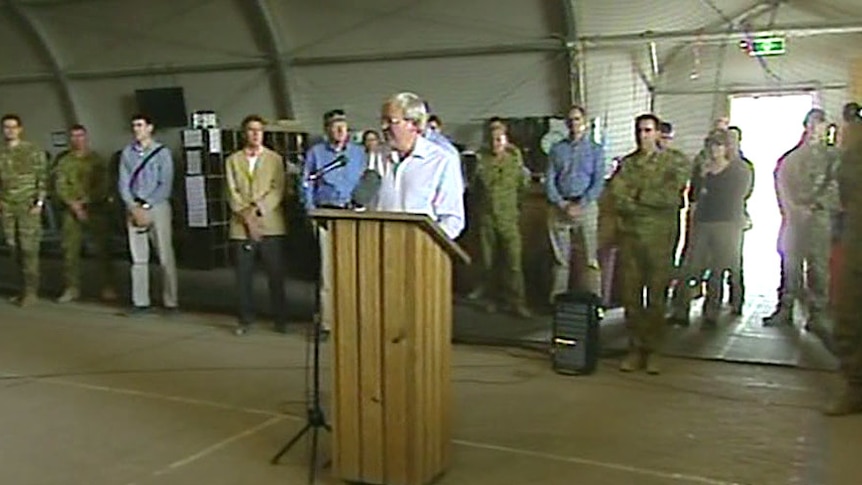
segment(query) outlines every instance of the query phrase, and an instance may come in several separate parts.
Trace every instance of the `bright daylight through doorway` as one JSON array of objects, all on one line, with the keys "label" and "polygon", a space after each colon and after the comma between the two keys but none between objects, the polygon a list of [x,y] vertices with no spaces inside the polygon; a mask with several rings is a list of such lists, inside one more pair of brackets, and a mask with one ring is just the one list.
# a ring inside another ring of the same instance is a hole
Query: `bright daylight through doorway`
[{"label": "bright daylight through doorway", "polygon": [[744,261],[747,293],[752,296],[762,294],[774,299],[780,276],[780,260],[776,251],[776,242],[781,220],[775,195],[773,173],[777,160],[799,142],[803,129],[802,124],[805,114],[814,106],[814,97],[810,94],[731,96],[731,124],[740,127],[743,134],[741,147],[745,156],[755,165],[755,187],[748,204],[748,210],[753,222],[753,228],[745,234]]}]

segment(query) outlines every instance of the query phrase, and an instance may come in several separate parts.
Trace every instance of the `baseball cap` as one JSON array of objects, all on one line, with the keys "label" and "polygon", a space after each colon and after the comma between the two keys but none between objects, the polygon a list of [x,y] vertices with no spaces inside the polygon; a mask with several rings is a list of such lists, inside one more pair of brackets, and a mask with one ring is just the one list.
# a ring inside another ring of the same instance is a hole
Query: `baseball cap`
[{"label": "baseball cap", "polygon": [[339,121],[347,121],[347,116],[345,111],[341,109],[334,109],[329,111],[324,114],[323,119],[325,125],[329,125],[332,123]]},{"label": "baseball cap", "polygon": [[862,119],[862,107],[859,103],[851,102],[852,103],[847,103],[844,107],[842,115],[844,121],[849,122],[858,120]]},{"label": "baseball cap", "polygon": [[661,122],[659,126],[659,130],[661,134],[666,135],[672,135],[673,133],[673,126],[671,123],[667,122]]},{"label": "baseball cap", "polygon": [[826,121],[826,114],[824,110],[820,108],[812,108],[806,115],[803,122],[803,125],[806,126],[814,120],[819,121]]}]

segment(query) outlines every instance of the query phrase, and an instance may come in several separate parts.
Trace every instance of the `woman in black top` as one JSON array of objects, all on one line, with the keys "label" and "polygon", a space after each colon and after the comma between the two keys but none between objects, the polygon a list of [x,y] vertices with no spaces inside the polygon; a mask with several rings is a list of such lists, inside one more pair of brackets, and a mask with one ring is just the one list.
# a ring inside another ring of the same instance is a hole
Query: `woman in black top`
[{"label": "woman in black top", "polygon": [[727,130],[714,130],[707,139],[707,150],[708,158],[698,173],[693,174],[691,182],[691,208],[693,215],[691,250],[684,264],[685,285],[675,292],[672,318],[675,323],[687,324],[692,290],[702,281],[703,276],[707,275],[707,290],[703,311],[704,324],[715,325],[723,298],[723,276],[725,271],[738,272],[740,244],[745,222],[745,200],[751,180],[751,174],[742,161],[738,152],[731,149],[732,144],[731,135]]}]

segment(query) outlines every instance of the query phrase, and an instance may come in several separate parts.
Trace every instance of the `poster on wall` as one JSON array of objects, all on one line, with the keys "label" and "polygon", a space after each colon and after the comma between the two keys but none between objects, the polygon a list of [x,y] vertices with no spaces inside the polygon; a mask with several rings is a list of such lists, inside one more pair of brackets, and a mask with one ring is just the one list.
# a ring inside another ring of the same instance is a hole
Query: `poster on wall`
[{"label": "poster on wall", "polygon": [[201,175],[187,176],[185,180],[186,197],[187,217],[188,228],[205,228],[208,224],[208,219],[205,188],[205,177]]},{"label": "poster on wall", "polygon": [[50,142],[52,147],[59,150],[68,148],[68,137],[66,131],[53,131],[50,135]]}]

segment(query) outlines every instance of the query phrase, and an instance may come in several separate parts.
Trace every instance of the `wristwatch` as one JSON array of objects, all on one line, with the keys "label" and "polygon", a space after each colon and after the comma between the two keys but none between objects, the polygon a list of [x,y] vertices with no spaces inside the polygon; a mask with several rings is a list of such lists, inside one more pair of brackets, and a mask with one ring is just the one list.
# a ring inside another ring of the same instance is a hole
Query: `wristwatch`
[{"label": "wristwatch", "polygon": [[41,199],[36,199],[33,204],[34,207],[42,208],[44,205],[44,201]]},{"label": "wristwatch", "polygon": [[152,206],[147,202],[144,202],[141,206],[142,208],[146,210],[150,210]]}]

